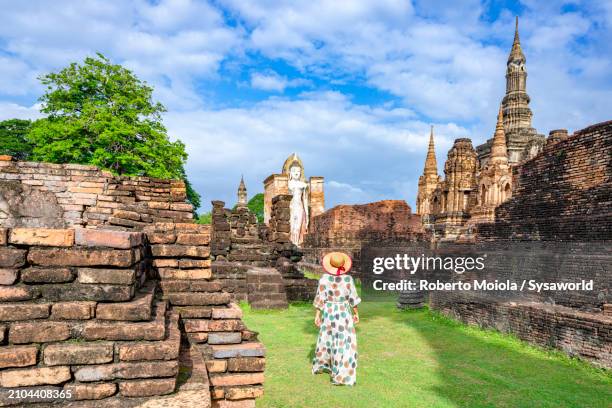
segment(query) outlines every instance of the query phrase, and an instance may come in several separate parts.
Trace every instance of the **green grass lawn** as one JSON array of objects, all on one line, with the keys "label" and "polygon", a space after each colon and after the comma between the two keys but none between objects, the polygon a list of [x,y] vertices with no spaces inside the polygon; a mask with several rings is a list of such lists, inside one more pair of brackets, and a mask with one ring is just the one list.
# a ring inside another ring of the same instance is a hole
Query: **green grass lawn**
[{"label": "green grass lawn", "polygon": [[245,306],[245,321],[249,328],[260,332],[259,338],[267,348],[265,396],[257,401],[258,407],[323,407],[328,408],[351,407],[513,407],[543,408],[576,407],[585,408],[612,407],[612,374],[560,354],[533,347],[506,335],[465,326],[427,310],[411,311],[398,311],[392,303],[364,303],[360,307],[361,322],[358,326],[359,367],[357,373],[357,385],[353,387],[331,386],[328,374],[312,375],[310,369],[317,331],[313,323],[314,310],[310,304],[292,304],[288,310],[272,311],[254,311]]}]

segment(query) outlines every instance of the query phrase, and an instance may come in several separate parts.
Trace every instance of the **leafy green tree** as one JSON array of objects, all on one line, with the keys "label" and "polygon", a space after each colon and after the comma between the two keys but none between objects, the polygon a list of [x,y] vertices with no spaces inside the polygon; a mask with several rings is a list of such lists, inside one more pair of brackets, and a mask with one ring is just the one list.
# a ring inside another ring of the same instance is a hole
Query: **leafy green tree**
[{"label": "leafy green tree", "polygon": [[[40,79],[47,88],[41,99],[43,112],[48,116],[33,123],[28,137],[34,144],[33,159],[47,162],[93,164],[119,175],[148,176],[159,178],[173,178],[186,180],[184,166],[187,156],[184,144],[178,140],[173,142],[169,140],[166,129],[162,123],[161,115],[166,109],[162,104],[152,100],[153,88],[137,78],[130,70],[115,64],[101,54],[86,58],[82,64],[73,63],[58,72],[43,75]],[[199,205],[199,197],[188,183],[188,199],[195,205]]]},{"label": "leafy green tree", "polygon": [[201,224],[211,224],[212,222],[212,213],[210,212],[206,212],[208,213],[203,213],[198,216],[196,220],[196,223]]},{"label": "leafy green tree", "polygon": [[264,223],[264,197],[263,193],[258,193],[250,199],[247,205],[251,212],[252,212],[256,215],[258,223]]},{"label": "leafy green tree", "polygon": [[197,214],[195,210],[200,207],[201,203],[201,198],[199,194],[193,187],[188,179],[183,168],[182,177],[185,183],[187,200],[194,206],[194,217],[197,218]]},{"label": "leafy green tree", "polygon": [[0,155],[8,155],[12,156],[18,160],[28,160],[32,152],[33,146],[27,138],[32,122],[28,120],[16,119],[11,119],[0,122]]}]

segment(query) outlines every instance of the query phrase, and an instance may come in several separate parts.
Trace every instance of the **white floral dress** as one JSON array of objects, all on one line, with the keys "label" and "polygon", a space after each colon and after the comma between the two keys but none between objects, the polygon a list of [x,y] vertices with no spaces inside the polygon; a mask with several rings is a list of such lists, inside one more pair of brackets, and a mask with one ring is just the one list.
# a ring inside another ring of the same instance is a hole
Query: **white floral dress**
[{"label": "white floral dress", "polygon": [[354,327],[351,308],[357,305],[361,302],[356,290],[353,278],[349,275],[334,276],[326,273],[320,279],[317,293],[313,303],[315,307],[321,310],[321,324],[317,341],[312,370],[314,374],[324,371],[330,372],[334,384],[354,385],[356,380],[357,356],[357,345],[356,332]]}]

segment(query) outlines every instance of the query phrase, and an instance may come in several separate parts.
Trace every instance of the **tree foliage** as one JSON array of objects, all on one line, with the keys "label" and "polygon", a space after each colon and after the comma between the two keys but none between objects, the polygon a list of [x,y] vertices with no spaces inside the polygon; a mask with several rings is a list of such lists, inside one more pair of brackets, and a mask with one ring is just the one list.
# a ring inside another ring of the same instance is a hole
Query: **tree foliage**
[{"label": "tree foliage", "polygon": [[251,212],[252,212],[256,215],[258,223],[264,223],[264,197],[263,193],[258,193],[250,199],[247,205]]},{"label": "tree foliage", "polygon": [[32,122],[28,120],[16,119],[11,119],[0,122],[0,155],[8,155],[12,156],[18,160],[28,160],[32,152],[33,146],[27,138]]},{"label": "tree foliage", "polygon": [[204,224],[208,225],[212,223],[212,213],[210,212],[200,214],[197,218],[196,221],[197,224]]},{"label": "tree foliage", "polygon": [[137,78],[130,70],[115,64],[101,54],[86,58],[82,64],[73,63],[58,72],[43,75],[40,79],[46,87],[46,91],[40,99],[43,113],[48,116],[33,123],[28,137],[34,145],[32,159],[57,163],[70,163],[93,164],[119,175],[182,179],[186,181],[189,201],[197,207],[200,199],[187,180],[184,167],[187,156],[184,144],[180,141],[170,141],[160,115],[167,109],[152,98],[153,88]]}]

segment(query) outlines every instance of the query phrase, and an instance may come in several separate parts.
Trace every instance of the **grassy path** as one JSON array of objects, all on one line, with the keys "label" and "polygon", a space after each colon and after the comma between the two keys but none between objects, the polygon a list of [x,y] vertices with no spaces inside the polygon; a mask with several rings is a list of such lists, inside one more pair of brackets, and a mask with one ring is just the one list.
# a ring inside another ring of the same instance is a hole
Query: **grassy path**
[{"label": "grassy path", "polygon": [[258,407],[302,407],[349,408],[408,407],[480,407],[545,408],[574,407],[587,408],[612,407],[612,375],[557,353],[544,351],[498,333],[467,327],[427,311],[399,311],[390,303],[363,303],[360,307],[361,323],[358,327],[359,366],[356,387],[332,387],[326,374],[313,376],[310,371],[310,363],[317,332],[312,322],[314,312],[309,304],[294,304],[282,311],[250,311],[246,305],[244,320],[251,329],[258,331],[267,349],[265,396],[258,401]]}]

